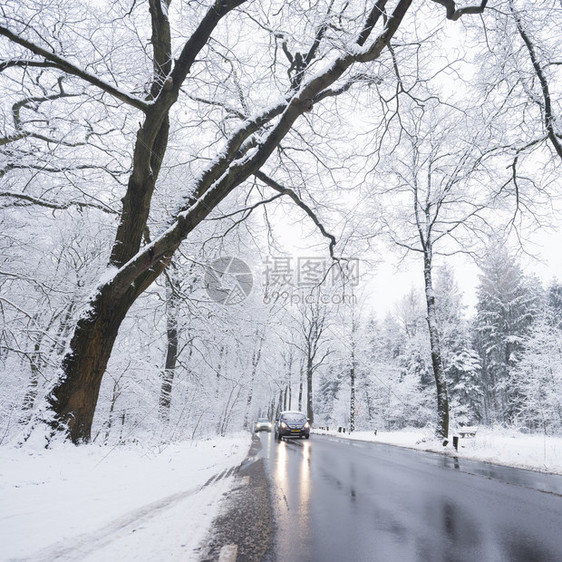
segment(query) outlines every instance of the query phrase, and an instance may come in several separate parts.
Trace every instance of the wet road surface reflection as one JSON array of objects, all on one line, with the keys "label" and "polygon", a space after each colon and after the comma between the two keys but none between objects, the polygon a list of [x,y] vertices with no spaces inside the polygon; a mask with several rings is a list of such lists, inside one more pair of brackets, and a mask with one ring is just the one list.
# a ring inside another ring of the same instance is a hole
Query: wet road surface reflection
[{"label": "wet road surface reflection", "polygon": [[[420,453],[377,444],[357,443],[313,435],[311,439],[276,442],[271,434],[261,434],[262,452],[269,472],[276,525],[276,556],[278,562],[317,562],[385,561],[456,562],[471,561],[558,562],[562,560],[562,478],[513,469],[497,470],[491,465]],[[533,490],[537,485],[550,493]]]}]

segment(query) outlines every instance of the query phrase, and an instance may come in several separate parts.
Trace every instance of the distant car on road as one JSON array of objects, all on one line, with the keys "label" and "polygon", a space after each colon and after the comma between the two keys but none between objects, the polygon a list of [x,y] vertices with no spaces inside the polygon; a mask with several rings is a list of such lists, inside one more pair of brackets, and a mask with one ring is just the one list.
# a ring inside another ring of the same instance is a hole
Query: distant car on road
[{"label": "distant car on road", "polygon": [[263,431],[271,432],[272,430],[272,424],[269,419],[265,418],[260,418],[255,422],[254,427],[254,432],[258,432]]},{"label": "distant car on road", "polygon": [[285,411],[280,413],[275,425],[275,437],[279,440],[283,437],[295,437],[308,439],[310,435],[310,424],[305,414],[297,411]]}]

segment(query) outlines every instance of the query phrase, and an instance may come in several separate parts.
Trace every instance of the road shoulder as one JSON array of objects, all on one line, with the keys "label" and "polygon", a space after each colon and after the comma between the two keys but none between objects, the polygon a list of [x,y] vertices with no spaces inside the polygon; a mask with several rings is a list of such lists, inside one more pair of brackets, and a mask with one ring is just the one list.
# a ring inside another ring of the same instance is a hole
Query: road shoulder
[{"label": "road shoulder", "polygon": [[225,495],[223,507],[220,514],[213,523],[210,534],[200,560],[202,562],[232,562],[237,559],[247,562],[272,562],[274,558],[272,553],[273,539],[273,519],[267,479],[263,459],[256,457],[262,445],[259,437],[253,435],[248,457],[244,460],[236,474],[236,482],[233,488]]}]

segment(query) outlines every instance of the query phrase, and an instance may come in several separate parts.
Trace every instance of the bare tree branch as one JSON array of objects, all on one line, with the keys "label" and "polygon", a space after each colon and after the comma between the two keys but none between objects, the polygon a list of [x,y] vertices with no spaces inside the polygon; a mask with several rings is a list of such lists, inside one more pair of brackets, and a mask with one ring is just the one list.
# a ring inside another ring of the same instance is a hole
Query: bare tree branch
[{"label": "bare tree branch", "polygon": [[40,96],[29,96],[17,102],[12,105],[12,115],[14,123],[14,127],[17,132],[11,135],[0,137],[0,146],[2,146],[29,137],[35,138],[47,142],[68,146],[76,146],[79,144],[73,143],[68,143],[64,141],[58,140],[33,132],[24,130],[21,115],[22,108],[27,108],[31,105],[39,105],[45,102],[57,100],[63,98],[76,97],[76,94],[69,94],[64,91],[63,84],[63,78],[62,76],[57,80],[60,92],[56,94]]},{"label": "bare tree branch", "polygon": [[281,185],[261,171],[257,171],[254,175],[264,183],[279,193],[284,195],[288,195],[312,220],[324,237],[325,237],[330,241],[329,248],[331,259],[336,259],[334,255],[334,250],[336,243],[336,238],[327,231],[312,209],[292,190]]},{"label": "bare tree branch", "polygon": [[115,215],[117,212],[109,207],[99,204],[76,201],[72,201],[65,203],[57,203],[45,200],[22,193],[4,191],[0,193],[0,197],[7,198],[12,198],[18,201],[22,201],[39,206],[49,208],[55,210],[66,210],[72,207],[85,208],[94,208],[102,211],[106,213]]},{"label": "bare tree branch", "polygon": [[441,5],[446,8],[446,18],[455,21],[459,19],[463,16],[469,14],[479,14],[483,13],[489,0],[482,0],[479,6],[468,6],[463,8],[457,9],[455,0],[432,0],[432,1]]},{"label": "bare tree branch", "polygon": [[[4,36],[13,42],[22,46],[35,54],[43,57],[50,62],[52,66],[69,74],[76,76],[110,94],[121,101],[145,112],[150,104],[125,92],[80,68],[54,53],[43,48],[19,36],[3,26],[0,26],[0,35]],[[3,64],[9,64],[9,61],[4,61]]]}]

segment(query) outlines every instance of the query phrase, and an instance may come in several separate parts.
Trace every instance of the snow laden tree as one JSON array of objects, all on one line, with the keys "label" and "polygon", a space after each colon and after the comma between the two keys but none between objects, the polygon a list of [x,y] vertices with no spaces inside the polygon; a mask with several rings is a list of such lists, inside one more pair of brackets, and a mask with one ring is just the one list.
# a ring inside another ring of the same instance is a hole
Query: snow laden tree
[{"label": "snow laden tree", "polygon": [[360,381],[359,397],[365,411],[365,421],[372,427],[388,427],[391,420],[395,420],[405,417],[401,414],[402,398],[402,389],[401,384],[405,379],[405,374],[401,360],[404,350],[407,346],[403,327],[393,315],[387,315],[383,321],[379,322],[372,318],[367,322],[365,338],[367,342],[361,353],[361,370],[363,375]]},{"label": "snow laden tree", "polygon": [[352,288],[347,295],[345,285],[342,289],[342,303],[338,306],[334,305],[333,319],[328,326],[332,356],[323,370],[315,403],[317,409],[325,422],[334,422],[339,426],[346,426],[350,432],[356,431],[361,409],[360,398],[358,394],[365,378],[366,368],[363,355],[367,344],[361,318],[360,306],[357,301],[357,297]]},{"label": "snow laden tree", "polygon": [[475,334],[475,345],[480,356],[482,384],[484,393],[483,413],[486,423],[509,423],[513,421],[522,399],[516,386],[512,385],[512,373],[522,357],[524,343],[538,314],[541,295],[537,283],[525,276],[519,264],[510,254],[503,241],[497,240],[489,245],[485,260],[480,265],[481,272],[476,315],[474,324]]},{"label": "snow laden tree", "polygon": [[479,58],[480,70],[475,84],[479,92],[483,110],[493,118],[494,134],[498,146],[504,146],[506,153],[506,167],[510,172],[509,177],[498,182],[498,199],[510,199],[515,218],[524,213],[526,221],[540,219],[534,224],[540,227],[544,225],[544,217],[535,216],[538,204],[544,201],[546,195],[556,194],[562,163],[561,103],[562,99],[559,30],[562,23],[562,4],[548,0],[502,0],[496,4],[497,9],[491,12],[485,29],[478,28],[476,35],[487,49],[487,56]]},{"label": "snow laden tree", "polygon": [[303,366],[306,388],[306,411],[310,424],[314,424],[314,383],[315,375],[330,354],[330,350],[327,344],[327,331],[330,320],[328,306],[322,299],[323,295],[321,289],[314,289],[307,294],[303,293],[304,297],[303,301],[298,307],[297,315],[299,326],[300,339],[298,346],[303,357]]},{"label": "snow laden tree", "polygon": [[547,305],[548,322],[553,326],[562,329],[562,284],[557,281],[553,281],[550,285],[547,291],[547,300],[546,307]]},{"label": "snow laden tree", "polygon": [[358,310],[354,303],[351,304],[349,313],[350,319],[349,350],[349,383],[350,389],[349,412],[349,432],[355,431],[356,423],[357,394],[358,362],[358,344],[360,321]]},{"label": "snow laden tree", "polygon": [[2,312],[0,335],[0,363],[9,376],[5,377],[3,406],[14,410],[5,419],[27,423],[34,413],[47,385],[52,384],[52,372],[65,352],[65,344],[79,311],[86,301],[96,268],[104,259],[103,233],[97,224],[89,225],[90,213],[86,210],[66,222],[65,229],[61,230],[35,206],[25,203],[19,208],[9,207],[10,218],[2,224],[0,283],[0,308]]},{"label": "snow laden tree", "polygon": [[382,202],[384,227],[395,244],[409,253],[421,256],[431,362],[437,397],[437,434],[447,439],[449,431],[449,400],[441,337],[441,329],[434,283],[435,256],[470,251],[470,239],[486,225],[483,216],[491,194],[480,187],[484,182],[483,164],[490,153],[488,131],[474,126],[478,121],[467,111],[447,111],[434,100],[427,100],[422,107],[415,107],[400,121],[399,132],[401,139],[388,170],[389,181],[373,190]]},{"label": "snow laden tree", "polygon": [[434,392],[434,381],[432,373],[423,298],[421,294],[411,290],[399,303],[394,314],[389,314],[379,323],[372,318],[360,327],[356,358],[357,364],[357,399],[356,418],[357,426],[366,429],[398,429],[406,427],[422,427],[435,422]]},{"label": "snow laden tree", "polygon": [[438,270],[435,290],[442,348],[443,367],[447,379],[451,405],[451,413],[456,423],[464,425],[476,423],[482,421],[481,411],[482,395],[478,353],[473,348],[469,323],[463,314],[465,307],[462,303],[462,294],[459,289],[451,266],[447,265]]},{"label": "snow laden tree", "polygon": [[548,289],[539,314],[522,346],[521,359],[511,373],[510,385],[520,398],[514,415],[515,421],[531,430],[539,430],[547,434],[562,432],[562,395],[560,391],[562,387],[562,332],[560,324],[560,297],[562,286],[554,282]]},{"label": "snow laden tree", "polygon": [[430,425],[437,428],[437,434],[440,435],[440,429],[435,423],[435,400],[434,396],[435,384],[427,318],[427,307],[424,293],[413,289],[403,297],[397,308],[397,317],[401,325],[402,341],[400,353],[395,359],[400,368],[399,384],[391,386],[395,405],[394,419],[398,427],[410,426],[419,427]]},{"label": "snow laden tree", "polygon": [[[146,3],[99,3],[79,5],[62,0],[52,0],[41,4],[11,1],[2,5],[0,31],[3,52],[11,53],[0,62],[5,102],[11,107],[11,124],[6,121],[1,143],[17,153],[17,143],[38,142],[49,148],[47,158],[56,162],[56,147],[62,148],[72,163],[72,144],[80,144],[94,155],[100,147],[91,137],[123,133],[122,142],[116,143],[128,175],[126,185],[112,187],[120,192],[121,206],[106,270],[74,329],[58,380],[48,397],[44,419],[53,431],[61,431],[76,443],[89,440],[100,385],[120,327],[132,304],[161,274],[180,245],[234,189],[244,185],[263,169],[300,117],[321,109],[323,101],[343,93],[356,81],[351,70],[359,64],[365,74],[382,57],[410,9],[412,0],[378,1],[354,4],[332,0],[303,9],[295,3],[272,2],[265,5],[243,0],[219,0],[205,4],[150,0]],[[178,191],[157,214],[152,200],[163,184],[172,180],[169,167],[192,161],[174,182]],[[487,0],[458,8],[454,0],[428,0],[427,5],[444,5],[448,19],[485,11]],[[267,174],[260,176],[277,194],[299,199],[295,193],[265,179]],[[68,115],[79,121],[83,138],[66,141],[76,130]],[[48,103],[50,116],[34,119],[37,106]],[[11,198],[27,198],[24,188],[15,181]],[[96,188],[80,181],[79,173],[75,185],[92,195]],[[191,142],[198,149],[181,154],[181,144]],[[37,166],[28,152],[27,167]],[[152,225],[151,243],[144,237]],[[264,91],[276,93],[265,102]],[[55,177],[66,172],[52,167]],[[17,164],[13,161],[7,167],[11,172]],[[58,137],[50,134],[57,127]]]}]

